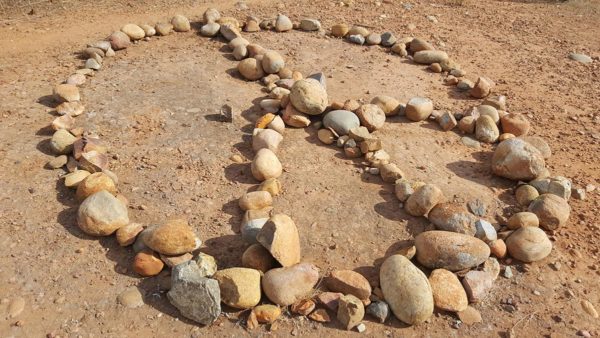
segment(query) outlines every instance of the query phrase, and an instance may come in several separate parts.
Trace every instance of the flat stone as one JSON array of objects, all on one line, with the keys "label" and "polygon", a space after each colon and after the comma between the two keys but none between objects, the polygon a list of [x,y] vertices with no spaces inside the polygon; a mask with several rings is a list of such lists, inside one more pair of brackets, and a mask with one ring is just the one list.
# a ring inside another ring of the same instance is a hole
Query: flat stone
[{"label": "flat stone", "polygon": [[371,294],[371,287],[367,279],[363,275],[351,270],[334,270],[325,281],[325,285],[330,291],[353,295],[362,300],[367,300]]},{"label": "flat stone", "polygon": [[137,287],[129,287],[119,294],[117,298],[118,302],[122,305],[128,308],[136,308],[140,307],[144,305],[143,295]]},{"label": "flat stone", "polygon": [[488,272],[484,271],[469,271],[465,276],[462,281],[464,288],[471,303],[477,303],[483,300],[487,295],[489,291],[493,285],[494,276]]}]

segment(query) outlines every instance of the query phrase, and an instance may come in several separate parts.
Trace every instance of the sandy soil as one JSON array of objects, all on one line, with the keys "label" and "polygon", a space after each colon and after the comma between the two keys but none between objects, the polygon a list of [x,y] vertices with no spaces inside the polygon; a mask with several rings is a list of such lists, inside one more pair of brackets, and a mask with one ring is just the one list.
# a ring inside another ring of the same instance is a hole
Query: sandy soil
[{"label": "sandy soil", "polygon": [[[577,186],[600,185],[600,115],[599,111],[600,3],[596,1],[523,2],[422,1],[408,10],[399,3],[358,1],[350,8],[327,2],[247,1],[248,10],[229,0],[218,4],[150,1],[125,5],[109,0],[92,4],[79,1],[37,5],[31,16],[19,7],[6,13],[0,23],[0,186],[0,315],[0,336],[37,337],[49,334],[65,337],[201,336],[286,335],[348,335],[334,323],[323,326],[299,317],[287,316],[274,327],[248,332],[242,326],[245,313],[229,312],[210,327],[199,327],[179,315],[167,300],[162,285],[168,275],[141,280],[131,269],[132,250],[119,247],[112,237],[99,240],[84,235],[75,224],[76,199],[58,179],[62,172],[42,169],[50,157],[47,146],[51,116],[48,98],[52,89],[82,63],[75,55],[86,43],[99,39],[128,22],[154,23],[180,12],[197,21],[209,5],[241,20],[250,14],[266,18],[282,12],[294,19],[316,17],[327,27],[339,22],[369,25],[374,31],[425,37],[459,61],[472,79],[482,74],[498,81],[496,92],[508,96],[510,111],[527,113],[533,123],[533,134],[546,138],[554,151],[548,167],[554,173],[571,178]],[[107,61],[101,71],[81,89],[88,111],[77,124],[98,134],[111,146],[112,168],[120,177],[119,189],[130,199],[130,218],[148,225],[178,214],[188,218],[205,243],[201,250],[217,257],[220,267],[238,266],[246,244],[232,231],[242,218],[236,198],[255,186],[247,164],[231,163],[230,155],[253,156],[248,141],[251,123],[261,111],[255,106],[263,95],[260,85],[243,82],[231,70],[235,67],[221,41],[205,39],[190,31],[142,42]],[[334,268],[356,269],[377,284],[377,266],[388,252],[430,226],[425,220],[409,216],[400,209],[390,185],[362,171],[360,162],[345,159],[336,148],[319,144],[314,127],[303,130],[287,130],[280,157],[286,171],[282,179],[284,194],[276,199],[275,208],[292,216],[299,228],[305,260],[314,262],[324,273]],[[581,309],[580,300],[588,300],[600,308],[599,276],[598,193],[594,191],[583,201],[571,199],[572,214],[568,226],[554,233],[555,247],[549,258],[532,265],[513,264],[514,278],[499,278],[488,298],[475,306],[482,313],[483,323],[453,329],[454,315],[437,312],[428,323],[408,328],[395,319],[383,326],[367,320],[368,336],[508,336],[572,336],[582,329],[600,335],[600,324]],[[340,102],[350,98],[368,100],[377,95],[390,95],[404,101],[415,95],[431,97],[439,110],[458,111],[478,103],[443,85],[441,77],[377,47],[359,47],[315,33],[262,33],[247,34],[247,39],[283,53],[289,65],[306,75],[318,71],[326,72],[329,97]],[[378,133],[389,152],[409,177],[437,184],[448,196],[464,201],[480,197],[488,206],[488,218],[497,222],[516,210],[511,190],[514,183],[492,176],[489,166],[491,146],[476,151],[463,145],[457,132],[442,132],[434,123],[410,123],[395,117]],[[146,306],[128,310],[116,303],[116,296],[129,285],[139,285],[146,293]],[[25,311],[18,318],[5,318],[9,301],[17,296],[26,299]],[[591,65],[578,64],[566,57],[573,50],[596,58]],[[219,121],[218,114],[223,104],[233,107],[233,123]],[[436,15],[438,23],[428,21],[426,15]],[[409,22],[417,26],[412,32],[407,29]]]}]

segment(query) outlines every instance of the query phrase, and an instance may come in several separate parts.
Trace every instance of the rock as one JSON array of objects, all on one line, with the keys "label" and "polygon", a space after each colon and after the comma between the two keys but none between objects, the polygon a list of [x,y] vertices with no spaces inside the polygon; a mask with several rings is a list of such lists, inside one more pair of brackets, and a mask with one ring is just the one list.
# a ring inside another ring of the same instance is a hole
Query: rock
[{"label": "rock", "polygon": [[397,54],[402,57],[404,57],[408,56],[408,53],[406,49],[406,45],[402,43],[397,43],[393,45],[391,49],[392,52]]},{"label": "rock", "polygon": [[83,201],[88,197],[100,191],[104,190],[108,192],[113,195],[116,195],[117,191],[116,186],[113,180],[107,175],[101,172],[97,172],[92,174],[88,176],[78,185],[77,189],[76,196],[79,201]]},{"label": "rock", "polygon": [[497,239],[497,233],[495,229],[490,222],[480,219],[475,222],[475,226],[476,230],[475,237],[476,237],[482,240],[487,243],[493,241]]},{"label": "rock", "polygon": [[241,231],[242,237],[247,243],[252,244],[257,243],[256,237],[262,228],[269,218],[258,218],[256,219],[247,220],[242,224]]},{"label": "rock", "polygon": [[493,143],[497,141],[500,135],[499,130],[496,124],[490,116],[484,115],[478,118],[476,122],[475,129],[475,136],[479,141],[487,143]]},{"label": "rock", "polygon": [[305,115],[294,108],[293,104],[288,104],[283,113],[282,119],[286,125],[297,128],[303,128],[309,126],[311,122],[309,118]]},{"label": "rock", "polygon": [[549,255],[552,249],[552,244],[543,230],[537,227],[522,227],[513,232],[507,239],[506,242],[508,253],[514,258],[527,263],[541,260],[542,259]]},{"label": "rock", "polygon": [[433,110],[433,103],[430,99],[421,97],[414,97],[408,101],[407,106],[406,104],[405,114],[407,118],[413,121],[422,121],[427,119],[431,114]]},{"label": "rock", "polygon": [[326,287],[331,291],[346,294],[350,294],[362,300],[368,300],[371,293],[371,287],[367,279],[362,275],[351,270],[335,270],[330,275],[325,282]]},{"label": "rock", "polygon": [[347,135],[350,131],[352,129],[360,126],[360,121],[357,115],[350,111],[346,110],[335,110],[325,114],[323,120],[323,124],[326,128],[330,128],[334,130],[339,136]]},{"label": "rock", "polygon": [[289,216],[282,214],[274,214],[269,220],[261,229],[257,236],[257,241],[264,246],[279,263],[285,267],[291,266],[300,262],[301,256],[300,242],[297,228],[294,222]]},{"label": "rock", "polygon": [[381,36],[381,45],[385,47],[391,47],[395,44],[397,40],[393,33],[389,32],[384,32]]},{"label": "rock", "polygon": [[366,42],[367,45],[379,45],[381,42],[381,35],[380,35],[376,33],[370,33],[366,38],[365,42]]},{"label": "rock", "polygon": [[214,257],[204,253],[200,252],[194,260],[197,266],[202,277],[210,277],[214,275],[218,269],[216,261]]},{"label": "rock", "polygon": [[581,63],[588,64],[593,62],[593,59],[587,55],[583,54],[575,53],[570,53],[569,56],[570,59]]},{"label": "rock", "polygon": [[555,230],[565,225],[568,220],[570,213],[570,206],[566,200],[554,194],[542,194],[529,204],[528,211],[534,213],[538,217],[540,226],[548,230]]},{"label": "rock", "polygon": [[492,255],[498,258],[504,258],[506,255],[507,250],[505,242],[501,239],[496,239],[488,244]]},{"label": "rock", "polygon": [[440,203],[433,207],[427,216],[430,222],[435,225],[436,229],[441,230],[465,234],[474,236],[476,232],[476,223],[479,218],[468,212],[464,206],[460,204],[449,202],[444,203]]},{"label": "rock", "polygon": [[515,180],[529,181],[539,176],[545,168],[545,161],[541,154],[535,147],[521,139],[517,138],[511,138],[500,143],[493,154],[492,161],[492,170],[496,175]]},{"label": "rock", "polygon": [[405,257],[401,255],[392,255],[385,260],[380,269],[380,286],[386,301],[398,319],[410,325],[421,323],[428,319],[433,314],[434,304],[432,290],[428,280],[424,273],[415,266]]},{"label": "rock", "polygon": [[382,149],[377,151],[370,153],[365,154],[365,158],[372,166],[377,167],[387,163],[389,163],[390,158],[389,154]]},{"label": "rock", "polygon": [[155,25],[155,29],[158,35],[161,36],[165,36],[170,34],[173,30],[173,25],[169,23],[158,23]]},{"label": "rock", "polygon": [[467,295],[460,281],[454,273],[444,269],[437,269],[432,271],[429,277],[429,282],[431,286],[435,307],[444,311],[457,312],[465,310],[468,306],[468,300]]},{"label": "rock", "polygon": [[97,151],[89,151],[81,154],[81,156],[79,159],[79,166],[83,169],[93,173],[94,172],[98,172],[107,171],[108,167],[108,157],[104,154]]},{"label": "rock", "polygon": [[175,267],[172,272],[172,286],[167,295],[171,304],[177,308],[183,316],[204,325],[208,325],[215,321],[221,312],[220,301],[220,291],[218,282],[216,280],[203,277],[197,265],[192,262],[188,262]]},{"label": "rock", "polygon": [[416,53],[420,51],[432,50],[436,50],[435,49],[431,44],[424,40],[419,38],[415,38],[410,41],[409,47],[411,52]]},{"label": "rock", "polygon": [[539,195],[539,192],[534,187],[530,185],[524,184],[525,185],[521,185],[516,189],[515,194],[518,204],[522,206],[529,206],[532,201],[536,199]]},{"label": "rock", "polygon": [[347,330],[350,330],[356,326],[361,322],[364,317],[364,306],[360,299],[352,295],[347,295],[340,297],[339,302],[337,313],[337,318]]},{"label": "rock", "polygon": [[131,24],[131,23],[123,26],[121,29],[122,32],[128,35],[131,40],[139,40],[145,37],[145,33],[143,29],[137,25],[135,24]]},{"label": "rock", "polygon": [[144,305],[143,296],[139,289],[136,287],[129,287],[119,294],[117,298],[118,302],[122,305],[128,308],[136,308],[140,307]]},{"label": "rock", "polygon": [[213,8],[208,8],[203,14],[203,19],[204,23],[209,23],[219,21],[217,20],[221,19],[221,15],[219,11],[217,9]]},{"label": "rock", "polygon": [[404,202],[412,195],[414,191],[410,183],[404,179],[400,179],[395,182],[395,195],[398,199],[400,202]]},{"label": "rock", "polygon": [[498,124],[500,120],[500,116],[498,110],[492,106],[486,105],[481,105],[474,108],[473,109],[470,113],[473,116],[489,116],[493,120],[495,124]]},{"label": "rock", "polygon": [[558,196],[566,200],[569,200],[571,196],[572,184],[570,180],[564,177],[560,176],[552,177],[539,178],[529,182],[529,185],[533,186],[541,194],[553,194]]},{"label": "rock", "polygon": [[451,130],[452,129],[457,126],[457,122],[453,114],[447,111],[442,114],[436,118],[437,122],[439,123],[442,130],[447,131]]},{"label": "rock", "polygon": [[220,27],[219,31],[224,38],[228,41],[230,41],[236,38],[241,36],[241,35],[237,27],[231,24],[227,23],[223,24],[221,24]]},{"label": "rock", "polygon": [[412,216],[423,216],[427,214],[431,209],[439,203],[443,202],[445,198],[441,190],[437,187],[431,184],[427,184],[420,187],[414,191],[407,200],[404,206],[405,210]]},{"label": "rock", "polygon": [[237,45],[233,50],[232,54],[235,59],[239,61],[244,59],[247,57],[248,53],[246,45]]},{"label": "rock", "polygon": [[387,116],[391,116],[398,115],[399,112],[400,102],[394,98],[387,96],[376,96],[371,100],[371,104],[377,105],[384,113]]},{"label": "rock", "polygon": [[60,115],[69,115],[73,117],[81,115],[84,111],[85,107],[79,102],[77,101],[73,101],[75,102],[64,102],[57,106],[56,108],[56,112]]},{"label": "rock", "polygon": [[355,44],[362,45],[365,43],[365,38],[361,35],[348,35],[348,41]]},{"label": "rock", "polygon": [[126,206],[124,205],[109,192],[102,190],[86,198],[79,207],[77,218],[78,225],[82,231],[90,235],[97,236],[108,236],[120,228],[128,224],[129,220]]},{"label": "rock", "polygon": [[65,83],[67,84],[79,86],[85,84],[86,80],[86,76],[83,74],[76,73],[71,75],[67,78],[67,79]]},{"label": "rock", "polygon": [[491,275],[493,280],[497,279],[500,273],[500,265],[497,259],[493,257],[490,257],[484,262],[483,266],[483,270],[482,271],[487,273]]},{"label": "rock", "polygon": [[587,300],[582,300],[581,303],[583,310],[593,318],[597,318],[600,316],[599,315],[592,303]]},{"label": "rock", "polygon": [[349,29],[348,25],[344,24],[337,24],[333,26],[332,25],[331,31],[332,35],[339,38],[347,35],[349,31]]},{"label": "rock", "polygon": [[[372,152],[379,150],[382,148],[381,140],[374,138],[369,138],[359,143],[359,147],[363,153]],[[390,167],[386,168],[387,174],[391,174],[385,176],[387,177],[398,175],[403,176],[402,172],[398,168],[393,165],[395,167]],[[378,169],[380,168],[375,168]]]},{"label": "rock", "polygon": [[[435,73],[440,73],[443,71],[441,65],[438,63],[431,63],[429,67],[430,70]],[[451,77],[450,79],[450,76],[446,78],[445,83],[449,84]],[[454,81],[457,83],[459,81],[455,79]]]},{"label": "rock", "polygon": [[342,293],[332,292],[322,292],[316,296],[316,301],[317,299],[318,303],[322,305],[331,311],[336,312],[338,307],[340,297],[344,296],[343,295]]},{"label": "rock", "polygon": [[317,31],[321,29],[321,24],[318,20],[314,19],[304,19],[300,21],[300,29],[304,31]]},{"label": "rock", "polygon": [[171,219],[160,225],[152,227],[148,229],[148,234],[144,237],[144,241],[147,246],[153,250],[165,255],[175,256],[194,251],[200,246],[201,241],[196,235],[193,230],[189,225],[188,222],[182,219]]},{"label": "rock", "polygon": [[184,263],[188,261],[192,260],[193,256],[191,253],[186,253],[181,255],[171,256],[161,254],[159,255],[161,260],[170,268],[172,268],[176,266]]},{"label": "rock", "polygon": [[128,47],[131,43],[130,37],[128,35],[121,31],[114,31],[107,39],[110,43],[112,49],[116,51],[124,49]]},{"label": "rock", "polygon": [[493,84],[485,78],[483,77],[479,77],[470,91],[470,95],[475,98],[479,99],[484,98],[490,94],[493,86]]},{"label": "rock", "polygon": [[140,25],[140,29],[141,27],[144,31],[145,35],[145,37],[151,37],[157,34],[155,28],[149,25],[145,24],[142,25]]},{"label": "rock", "polygon": [[424,50],[422,51],[414,52],[413,59],[416,63],[425,64],[441,63],[448,60],[448,56],[446,52],[435,50]]},{"label": "rock", "polygon": [[530,129],[530,123],[524,114],[519,114],[511,113],[503,116],[500,120],[503,132],[512,134],[516,136],[522,136],[527,135]]},{"label": "rock", "polygon": [[266,148],[264,148],[257,151],[255,156],[252,162],[251,169],[253,177],[259,181],[263,181],[272,178],[277,178],[281,176],[282,172],[282,166],[279,160],[273,151]]},{"label": "rock", "polygon": [[256,191],[247,193],[241,197],[239,201],[239,205],[242,210],[257,210],[266,208],[271,206],[273,202],[272,196],[269,192],[265,191]]},{"label": "rock", "polygon": [[315,308],[316,306],[315,302],[309,299],[304,299],[298,301],[291,305],[290,310],[293,313],[305,316],[309,315]]},{"label": "rock", "polygon": [[241,75],[247,80],[251,81],[255,81],[261,79],[265,74],[261,64],[257,59],[253,58],[247,58],[238,63],[238,70]]},{"label": "rock", "polygon": [[585,200],[586,198],[586,190],[583,188],[577,188],[573,187],[571,191],[573,198],[580,200]]},{"label": "rock", "polygon": [[317,136],[320,141],[325,144],[329,145],[334,143],[336,139],[336,138],[334,134],[331,130],[327,129],[321,129],[317,132]]},{"label": "rock", "polygon": [[473,324],[482,322],[482,318],[480,313],[474,308],[470,306],[468,306],[466,310],[457,313],[458,317],[464,324],[469,325],[473,325]]},{"label": "rock", "polygon": [[317,81],[313,79],[303,79],[295,82],[291,89],[290,97],[290,101],[296,110],[309,115],[318,115],[324,112],[327,107],[328,101],[327,93],[321,84]]},{"label": "rock", "polygon": [[98,41],[88,44],[87,47],[99,49],[103,51],[105,54],[110,48],[111,50],[111,45],[110,41],[103,40],[99,40],[101,41]]},{"label": "rock", "polygon": [[200,32],[201,35],[207,37],[212,37],[216,36],[219,32],[220,30],[220,26],[218,23],[214,22],[209,22],[201,27]]},{"label": "rock", "polygon": [[331,320],[329,315],[325,309],[317,309],[311,313],[308,317],[312,320],[325,323],[326,322],[330,322]]},{"label": "rock", "polygon": [[364,27],[360,26],[352,26],[348,32],[347,34],[350,35],[359,35],[365,38],[370,34],[369,30]]},{"label": "rock", "polygon": [[146,249],[137,253],[134,258],[133,266],[133,270],[141,276],[146,277],[158,275],[162,271],[164,264],[157,254],[150,250]]},{"label": "rock", "polygon": [[281,182],[278,180],[274,178],[270,179],[268,179],[262,182],[257,190],[261,191],[265,191],[269,192],[272,196],[278,196],[282,189]]},{"label": "rock", "polygon": [[68,157],[65,155],[60,155],[58,156],[53,158],[47,162],[46,167],[50,169],[58,169],[63,167],[68,161]]},{"label": "rock", "polygon": [[185,16],[181,15],[176,15],[172,18],[171,23],[172,27],[173,25],[173,30],[176,32],[185,32],[190,31],[191,27],[189,20]]},{"label": "rock", "polygon": [[293,26],[292,22],[287,16],[279,14],[277,18],[275,24],[275,30],[278,32],[283,32],[292,30]]},{"label": "rock", "polygon": [[384,112],[378,105],[372,104],[366,104],[358,108],[356,112],[361,124],[367,128],[371,132],[382,128],[385,123],[386,116]]},{"label": "rock", "polygon": [[74,85],[68,84],[60,84],[55,86],[53,91],[54,97],[58,102],[71,102],[80,100],[80,96],[78,87]]},{"label": "rock", "polygon": [[317,72],[319,73],[315,73],[308,76],[307,79],[313,79],[319,82],[322,87],[326,90],[327,88],[326,77],[324,73],[322,72]]},{"label": "rock", "polygon": [[458,126],[460,130],[464,133],[468,134],[472,134],[475,132],[476,118],[472,116],[465,116],[458,122]]},{"label": "rock", "polygon": [[137,223],[130,223],[120,228],[116,232],[116,239],[120,246],[126,246],[130,245],[134,243],[138,234],[142,232],[144,229],[142,225]]},{"label": "rock", "polygon": [[384,323],[387,319],[389,316],[389,307],[387,303],[383,301],[373,301],[366,309],[366,313],[377,319],[380,323]]},{"label": "rock", "polygon": [[83,170],[75,170],[75,171],[65,176],[65,186],[69,188],[77,188],[80,183],[88,176],[91,174],[87,171]]},{"label": "rock", "polygon": [[282,56],[277,52],[272,50],[268,50],[264,52],[262,62],[262,67],[265,72],[269,74],[274,74],[278,72],[285,67],[285,62]]},{"label": "rock", "polygon": [[277,152],[279,145],[283,139],[283,136],[279,133],[273,130],[269,129],[258,129],[254,129],[252,140],[252,147],[255,152],[265,148],[270,150],[274,153]]},{"label": "rock", "polygon": [[469,271],[465,276],[462,281],[464,288],[471,303],[477,303],[483,300],[487,295],[487,294],[492,287],[494,278],[490,273],[483,271]]},{"label": "rock", "polygon": [[317,267],[309,263],[302,263],[291,266],[273,269],[265,273],[262,280],[262,286],[266,296],[274,303],[281,306],[285,306],[290,305],[308,296],[312,291],[319,279],[319,275]]},{"label": "rock", "polygon": [[539,227],[539,220],[536,214],[529,212],[520,212],[515,214],[510,217],[507,224],[509,229],[513,229],[514,230],[523,227],[530,226],[535,227]]},{"label": "rock", "polygon": [[276,321],[281,315],[281,308],[275,305],[268,304],[264,304],[255,307],[252,311],[254,312],[259,323],[272,323]]},{"label": "rock", "polygon": [[544,159],[546,159],[550,158],[551,154],[551,149],[547,143],[543,138],[535,136],[522,136],[518,138],[530,144],[536,148],[542,155]]},{"label": "rock", "polygon": [[253,244],[245,250],[242,256],[242,265],[245,267],[258,270],[264,273],[276,266],[277,262],[271,255],[268,250],[259,244]]},{"label": "rock", "polygon": [[18,317],[24,310],[25,308],[26,303],[24,298],[20,297],[14,297],[10,302],[7,309],[7,314],[9,319]]},{"label": "rock", "polygon": [[220,270],[215,273],[213,277],[219,282],[220,293],[222,302],[227,305],[239,309],[247,309],[255,306],[259,303],[261,296],[261,282],[260,284],[261,273],[257,270],[246,268],[227,268],[229,269]]},{"label": "rock", "polygon": [[482,241],[474,237],[468,235],[443,231],[427,231],[418,235],[415,239],[415,244],[417,251],[416,257],[419,263],[431,269],[443,268],[452,271],[457,271],[474,267],[484,262],[490,256],[490,248]]},{"label": "rock", "polygon": [[380,174],[384,182],[388,182],[391,183],[395,182],[399,179],[403,178],[404,174],[395,164],[391,163],[385,163],[387,164],[382,164],[379,166]]}]

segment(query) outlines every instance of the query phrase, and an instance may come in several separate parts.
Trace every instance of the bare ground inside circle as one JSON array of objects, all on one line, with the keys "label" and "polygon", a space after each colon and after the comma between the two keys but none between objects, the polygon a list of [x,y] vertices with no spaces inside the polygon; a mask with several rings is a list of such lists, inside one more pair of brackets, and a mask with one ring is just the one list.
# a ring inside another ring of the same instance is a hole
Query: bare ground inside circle
[{"label": "bare ground inside circle", "polygon": [[[167,276],[141,280],[131,271],[132,250],[119,248],[111,237],[99,240],[82,235],[74,222],[76,203],[55,172],[41,169],[48,159],[45,127],[52,118],[44,104],[54,85],[80,64],[71,53],[129,21],[153,23],[179,11],[195,19],[204,11],[204,5],[163,9],[164,5],[156,1],[157,10],[140,7],[121,8],[109,17],[114,2],[99,2],[97,14],[68,6],[61,16],[41,15],[28,23],[17,16],[8,17],[0,43],[6,55],[0,55],[2,77],[0,175],[3,192],[0,205],[0,298],[8,300],[18,294],[26,299],[26,310],[19,318],[0,321],[2,336],[38,336],[53,332],[62,336],[186,336],[192,334],[216,336],[246,335],[235,312],[209,328],[199,328],[178,315],[158,286]],[[237,152],[250,160],[252,153],[248,137],[258,110],[261,85],[243,82],[230,71],[237,63],[229,59],[223,41],[204,39],[191,32],[143,42],[112,59],[82,90],[89,112],[77,120],[80,125],[96,132],[110,145],[122,192],[131,200],[130,218],[148,225],[175,216],[187,217],[206,243],[202,250],[215,256],[222,267],[239,265],[245,245],[232,230],[242,218],[236,199],[255,185],[247,164],[233,164],[228,158]],[[484,5],[469,1],[460,6],[446,2],[419,3],[409,12],[397,4],[376,5],[359,2],[353,9],[301,1],[277,9],[271,1],[249,2],[250,10],[233,10],[233,2],[220,4],[222,10],[241,19],[252,13],[265,17],[282,11],[297,19],[305,15],[320,18],[326,28],[339,21],[372,25],[376,31],[393,30],[400,36],[417,35],[439,43],[473,76],[484,74],[498,80],[498,92],[507,94],[512,111],[531,113],[535,134],[547,137],[555,153],[549,164],[553,172],[573,178],[577,185],[599,184],[597,125],[598,67],[577,65],[565,59],[568,50],[586,51],[597,58],[597,6],[578,1],[559,6],[552,4],[495,3]],[[360,162],[344,159],[338,148],[319,144],[313,127],[305,130],[288,129],[279,154],[286,171],[282,178],[284,193],[275,200],[275,210],[289,214],[299,227],[305,260],[314,262],[325,272],[333,268],[357,269],[375,283],[381,258],[430,225],[426,220],[407,216],[399,207],[390,184],[383,184],[378,177],[359,172]],[[384,326],[367,320],[368,335],[495,336],[513,329],[518,335],[559,333],[571,336],[581,329],[598,332],[598,325],[581,309],[580,301],[587,298],[599,308],[600,299],[595,287],[598,276],[597,194],[593,192],[586,201],[573,201],[570,225],[553,236],[557,240],[552,256],[523,272],[522,265],[513,265],[514,279],[498,279],[488,298],[477,306],[485,322],[452,330],[453,315],[438,313],[426,324],[407,329],[397,319]],[[291,66],[306,75],[320,70],[328,74],[328,92],[331,100],[370,99],[376,95],[390,95],[404,101],[415,95],[432,97],[438,109],[456,111],[476,103],[443,86],[441,77],[375,47],[360,47],[312,33],[262,33],[246,35],[249,40],[282,52]],[[460,134],[441,132],[435,123],[409,123],[401,118],[391,118],[378,133],[395,161],[409,177],[439,185],[448,197],[466,201],[480,197],[487,205],[490,221],[512,209],[511,182],[493,177],[489,172],[490,147],[475,151],[460,144]],[[274,335],[346,335],[334,323],[324,326],[295,317],[280,320]],[[147,292],[146,306],[131,311],[116,304],[116,296],[128,285],[138,285]],[[221,122],[219,112],[224,103],[234,108],[234,123]],[[439,24],[428,23],[424,15],[437,15]],[[417,23],[417,32],[407,32],[406,23]],[[1,302],[0,311],[5,314],[7,302]]]}]

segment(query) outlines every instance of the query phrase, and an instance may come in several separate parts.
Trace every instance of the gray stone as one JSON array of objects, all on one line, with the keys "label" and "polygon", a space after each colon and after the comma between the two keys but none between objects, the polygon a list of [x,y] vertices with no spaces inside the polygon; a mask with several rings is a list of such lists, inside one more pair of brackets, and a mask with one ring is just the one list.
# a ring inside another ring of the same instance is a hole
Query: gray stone
[{"label": "gray stone", "polygon": [[199,253],[195,260],[196,263],[200,270],[201,275],[204,277],[210,277],[214,275],[218,268],[216,261],[214,257],[204,253]]},{"label": "gray stone", "polygon": [[366,41],[367,45],[379,45],[381,42],[381,37],[379,34],[375,33],[371,33],[367,36]]},{"label": "gray stone", "polygon": [[497,239],[497,233],[495,229],[492,224],[485,220],[481,219],[475,222],[476,231],[475,236],[476,237],[488,243]]},{"label": "gray stone", "polygon": [[386,32],[381,35],[381,45],[385,47],[391,47],[395,44],[397,40],[393,33],[389,32]]},{"label": "gray stone", "polygon": [[176,307],[182,315],[188,318],[204,325],[208,325],[214,322],[221,313],[221,308],[220,304],[221,300],[219,285],[216,280],[203,277],[199,267],[196,263],[191,261],[175,266],[172,272],[171,288],[167,296],[172,305]]},{"label": "gray stone", "polygon": [[324,89],[327,89],[326,76],[321,72],[313,74],[312,74],[307,77],[313,79],[314,79],[318,81]]},{"label": "gray stone", "polygon": [[304,31],[317,31],[321,29],[321,24],[318,20],[314,19],[302,19],[300,23],[300,29]]},{"label": "gray stone", "polygon": [[212,37],[216,36],[219,32],[220,28],[219,24],[215,22],[211,22],[202,26],[200,30],[200,34],[203,36],[208,37]]},{"label": "gray stone", "polygon": [[477,149],[481,148],[481,145],[479,141],[475,140],[470,137],[466,136],[465,136],[461,138],[461,142],[466,146],[472,148]]},{"label": "gray stone", "polygon": [[363,45],[365,42],[365,38],[361,35],[350,35],[348,38],[349,41],[356,44],[361,45]]},{"label": "gray stone", "polygon": [[242,225],[241,230],[242,237],[247,243],[252,244],[258,243],[256,238],[258,234],[263,227],[265,223],[270,219],[266,218],[260,218],[258,219],[253,219],[248,221]]},{"label": "gray stone", "polygon": [[389,316],[389,305],[384,301],[375,301],[370,304],[366,309],[366,313],[372,316],[377,319],[380,323],[384,323]]},{"label": "gray stone", "polygon": [[583,54],[575,53],[570,53],[568,57],[572,60],[586,64],[590,63],[594,60],[592,58],[587,55]]},{"label": "gray stone", "polygon": [[357,115],[350,111],[344,110],[335,110],[326,114],[323,119],[323,123],[326,128],[330,128],[334,130],[340,136],[349,134],[350,129],[360,126],[360,121]]},{"label": "gray stone", "polygon": [[480,199],[476,199],[467,202],[468,209],[475,215],[481,217],[485,216],[486,212],[486,207],[485,203],[481,200]]},{"label": "gray stone", "polygon": [[571,196],[572,184],[570,180],[564,177],[560,176],[552,177],[532,180],[529,184],[538,190],[539,194],[546,194],[548,193],[556,195],[565,199],[569,200]]},{"label": "gray stone", "polygon": [[97,60],[93,58],[90,58],[86,60],[85,64],[85,68],[96,70],[99,70],[101,67],[100,63]]}]

